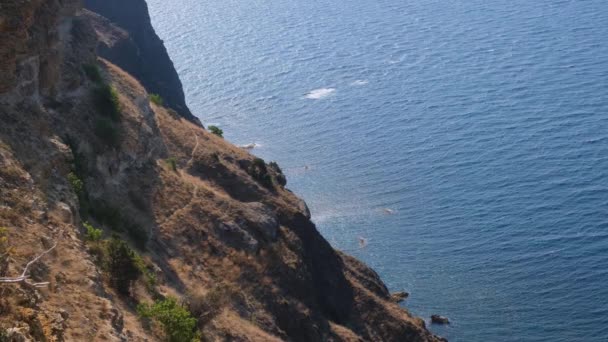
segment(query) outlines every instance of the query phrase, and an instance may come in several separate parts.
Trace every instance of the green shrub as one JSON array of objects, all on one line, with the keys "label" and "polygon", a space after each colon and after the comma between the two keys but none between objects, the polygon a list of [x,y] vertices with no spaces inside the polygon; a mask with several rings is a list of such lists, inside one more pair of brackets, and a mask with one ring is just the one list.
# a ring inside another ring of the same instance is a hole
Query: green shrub
[{"label": "green shrub", "polygon": [[8,270],[9,257],[12,249],[9,243],[7,235],[7,229],[3,227],[0,227],[0,277],[5,276]]},{"label": "green shrub", "polygon": [[106,268],[109,273],[111,285],[122,295],[129,295],[132,282],[138,279],[140,271],[135,262],[136,253],[128,246],[126,242],[115,236],[108,242],[107,249],[107,253]]},{"label": "green shrub", "polygon": [[176,158],[172,157],[170,159],[169,157],[166,161],[170,168],[175,172],[177,172],[177,163]]},{"label": "green shrub", "polygon": [[149,99],[150,97],[150,101],[159,106],[162,106],[164,101],[163,102],[163,98],[160,95],[156,94],[150,94]]},{"label": "green shrub", "polygon": [[110,119],[117,122],[120,118],[120,104],[117,91],[112,86],[105,84],[101,84],[96,87],[93,91],[95,103],[99,111],[105,116]]},{"label": "green shrub", "polygon": [[169,342],[191,342],[200,340],[200,333],[196,330],[197,320],[188,310],[178,303],[175,298],[169,297],[161,301],[157,301],[152,305],[143,303],[138,305],[137,312],[143,317],[155,320],[162,324],[164,331]]},{"label": "green shrub", "polygon": [[90,254],[94,257],[94,262],[103,269],[105,270],[106,265],[105,264],[105,260],[107,260],[107,248],[108,240],[101,240],[99,241],[89,241],[87,244],[87,249]]},{"label": "green shrub", "polygon": [[251,176],[266,188],[273,188],[272,178],[268,172],[266,165],[263,159],[259,158],[255,158],[253,162],[250,166],[247,171]]},{"label": "green shrub", "polygon": [[67,145],[69,146],[72,152],[73,159],[71,160],[72,170],[68,175],[68,180],[74,191],[78,197],[80,209],[79,210],[80,214],[83,218],[87,217],[89,209],[89,200],[88,195],[84,181],[87,173],[87,165],[86,160],[83,154],[78,152],[76,143],[72,138],[68,137],[65,140]]},{"label": "green shrub", "polygon": [[93,226],[88,222],[84,222],[83,224],[86,230],[86,234],[85,237],[87,241],[89,241],[96,242],[101,240],[103,233],[104,232],[100,229],[96,228]]},{"label": "green shrub", "polygon": [[223,130],[216,126],[212,125],[208,126],[208,129],[211,133],[223,138]]},{"label": "green shrub", "polygon": [[73,172],[68,173],[68,182],[69,180],[71,186],[74,191],[74,192],[78,195],[79,199],[84,192],[84,184],[80,178]]},{"label": "green shrub", "polygon": [[96,135],[107,145],[111,147],[115,147],[119,144],[120,136],[118,129],[111,120],[105,118],[101,118],[96,121],[94,130]]},{"label": "green shrub", "polygon": [[134,258],[134,262],[140,273],[144,275],[146,282],[146,286],[148,290],[153,291],[153,289],[156,284],[157,280],[156,275],[153,270],[149,267],[145,261],[139,254],[135,254]]},{"label": "green shrub", "polygon": [[82,67],[86,75],[91,81],[95,83],[100,84],[104,81],[103,80],[99,67],[95,64],[84,64]]},{"label": "green shrub", "polygon": [[263,171],[265,172],[267,171],[266,166],[266,165],[263,159],[255,157],[252,163],[253,167],[261,169],[265,170]]}]

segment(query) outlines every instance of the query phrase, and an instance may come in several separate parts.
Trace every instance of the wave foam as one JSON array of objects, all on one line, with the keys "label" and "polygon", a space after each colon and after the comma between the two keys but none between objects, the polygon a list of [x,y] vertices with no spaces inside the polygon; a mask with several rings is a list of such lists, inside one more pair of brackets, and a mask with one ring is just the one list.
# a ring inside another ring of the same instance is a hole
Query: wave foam
[{"label": "wave foam", "polygon": [[253,142],[255,143],[251,143],[238,146],[242,148],[245,149],[250,150],[261,146],[260,144]]},{"label": "wave foam", "polygon": [[337,90],[334,88],[320,88],[310,91],[307,95],[306,93],[305,98],[310,99],[316,100],[324,98],[329,96],[335,92]]},{"label": "wave foam", "polygon": [[366,85],[370,82],[367,80],[356,80],[351,83],[352,86],[361,86]]}]

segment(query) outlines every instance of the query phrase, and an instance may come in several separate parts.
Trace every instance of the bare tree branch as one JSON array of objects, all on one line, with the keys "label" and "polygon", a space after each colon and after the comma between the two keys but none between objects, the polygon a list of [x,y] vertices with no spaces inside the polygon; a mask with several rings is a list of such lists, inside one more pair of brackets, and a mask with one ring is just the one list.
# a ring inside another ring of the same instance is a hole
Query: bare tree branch
[{"label": "bare tree branch", "polygon": [[33,283],[27,278],[27,273],[31,265],[32,265],[40,259],[45,255],[52,251],[57,245],[56,242],[52,247],[42,253],[27,263],[21,275],[17,277],[0,277],[0,283],[22,283],[22,282],[35,287],[40,287],[45,286],[49,284],[48,282]]}]

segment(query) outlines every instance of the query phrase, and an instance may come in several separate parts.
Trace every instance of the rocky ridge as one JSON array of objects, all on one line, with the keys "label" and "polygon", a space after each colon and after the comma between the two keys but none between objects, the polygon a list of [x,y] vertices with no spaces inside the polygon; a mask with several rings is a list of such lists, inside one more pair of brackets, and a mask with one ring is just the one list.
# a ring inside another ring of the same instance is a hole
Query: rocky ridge
[{"label": "rocky ridge", "polygon": [[[128,1],[116,0],[83,0],[84,6],[91,11],[87,13],[96,31],[100,36],[98,47],[98,54],[129,73],[139,80],[148,92],[158,94],[163,98],[166,106],[177,111],[180,115],[189,120],[198,123],[198,119],[191,113],[186,103],[182,85],[178,75],[163,43],[152,27],[145,0],[132,0]],[[109,32],[118,33],[108,35]]]}]

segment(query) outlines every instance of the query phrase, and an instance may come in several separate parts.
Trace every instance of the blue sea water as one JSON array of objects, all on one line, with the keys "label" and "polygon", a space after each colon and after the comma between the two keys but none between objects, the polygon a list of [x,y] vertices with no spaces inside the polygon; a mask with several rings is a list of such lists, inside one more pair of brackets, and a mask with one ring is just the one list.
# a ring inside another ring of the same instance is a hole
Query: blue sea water
[{"label": "blue sea water", "polygon": [[[604,0],[375,0],[322,0],[300,1],[270,0],[148,0],[154,27],[164,41],[182,79],[189,105],[204,123],[222,126],[226,139],[238,144],[259,143],[252,152],[266,159],[278,161],[288,176],[288,186],[307,201],[320,231],[337,248],[347,251],[375,267],[391,289],[412,292],[404,306],[426,319],[434,312],[448,316],[454,324],[445,327],[433,326],[432,330],[452,341],[608,341],[608,3]],[[367,247],[359,247],[358,237],[368,239]]]}]

